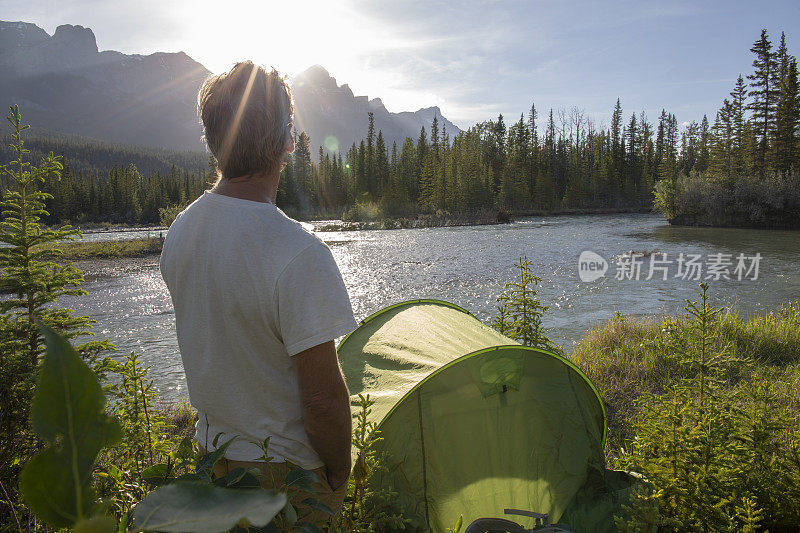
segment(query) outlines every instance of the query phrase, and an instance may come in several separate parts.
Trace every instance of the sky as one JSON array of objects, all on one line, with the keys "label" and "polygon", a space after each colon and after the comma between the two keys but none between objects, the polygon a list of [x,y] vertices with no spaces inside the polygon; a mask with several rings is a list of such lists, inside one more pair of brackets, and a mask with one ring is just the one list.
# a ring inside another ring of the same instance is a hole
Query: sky
[{"label": "sky", "polygon": [[0,0],[0,20],[33,22],[52,34],[60,23],[80,25],[93,29],[100,49],[142,54],[183,51],[215,73],[228,69],[236,60],[247,59],[273,67],[292,77],[314,64],[323,65],[340,84],[348,83],[355,94],[381,98],[390,112],[411,111],[435,105],[461,129],[503,113],[507,124],[515,121],[535,103],[542,126],[549,110],[579,108],[600,127],[607,127],[615,101],[620,98],[625,117],[644,111],[652,123],[664,108],[684,124],[708,114],[711,121],[738,77],[752,72],[753,55],[749,49],[765,27],[775,45],[785,31],[790,54],[800,55],[800,0],[692,0],[578,1],[296,0],[268,1],[222,0]]}]

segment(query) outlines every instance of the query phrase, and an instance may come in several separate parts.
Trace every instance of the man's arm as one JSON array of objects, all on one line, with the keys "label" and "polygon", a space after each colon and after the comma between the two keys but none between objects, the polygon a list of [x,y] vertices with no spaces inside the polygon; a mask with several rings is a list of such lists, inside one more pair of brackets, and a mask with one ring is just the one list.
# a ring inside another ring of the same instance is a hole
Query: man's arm
[{"label": "man's arm", "polygon": [[352,423],[348,391],[339,365],[334,342],[330,341],[301,352],[293,356],[297,372],[304,424],[310,443],[326,466],[329,483],[334,490],[345,483],[350,473],[351,456]]}]

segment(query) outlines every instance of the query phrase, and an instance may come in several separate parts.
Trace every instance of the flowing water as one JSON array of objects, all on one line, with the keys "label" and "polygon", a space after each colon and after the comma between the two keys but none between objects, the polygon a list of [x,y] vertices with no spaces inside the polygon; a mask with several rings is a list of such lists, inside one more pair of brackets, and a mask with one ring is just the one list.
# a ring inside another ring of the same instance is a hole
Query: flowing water
[{"label": "flowing water", "polygon": [[[682,313],[686,298],[697,299],[699,280],[689,278],[678,268],[678,254],[697,255],[704,279],[711,271],[711,295],[714,305],[734,306],[744,315],[764,314],[800,296],[800,232],[733,229],[671,227],[657,215],[629,214],[544,217],[523,219],[509,225],[375,231],[329,232],[318,234],[330,246],[342,272],[358,320],[390,304],[409,299],[434,298],[447,300],[460,305],[487,323],[495,315],[497,297],[515,274],[514,262],[524,255],[533,263],[533,271],[542,278],[539,297],[549,308],[542,321],[550,338],[569,349],[589,328],[614,316],[615,311],[636,316]],[[98,337],[111,339],[121,354],[135,349],[151,368],[151,375],[165,400],[187,394],[174,329],[174,316],[169,296],[154,261],[149,267],[117,270],[109,274],[86,278],[88,296],[64,298],[60,303],[97,320],[95,330]],[[583,251],[591,251],[609,261],[607,274],[595,281],[583,282],[579,277],[578,259]],[[614,261],[630,259],[630,252],[642,254],[639,280],[630,270],[622,271]],[[745,253],[745,267],[751,267],[756,253],[761,256],[757,278],[754,270],[737,272],[738,256]],[[731,279],[714,280],[713,263]],[[664,267],[647,280],[651,265]]]}]

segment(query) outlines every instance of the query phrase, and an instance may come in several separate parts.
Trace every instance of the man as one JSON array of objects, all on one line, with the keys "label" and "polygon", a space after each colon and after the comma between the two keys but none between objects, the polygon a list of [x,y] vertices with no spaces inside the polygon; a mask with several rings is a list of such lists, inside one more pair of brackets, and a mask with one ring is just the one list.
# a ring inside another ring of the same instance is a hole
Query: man
[{"label": "man", "polygon": [[[340,272],[326,244],[274,206],[280,173],[294,147],[291,94],[282,77],[248,61],[236,64],[229,72],[209,78],[199,92],[198,104],[208,146],[216,161],[219,175],[216,183],[177,217],[166,236],[159,266],[174,304],[178,342],[186,376],[190,401],[199,413],[196,437],[200,447],[209,451],[228,440],[236,436],[218,467],[218,476],[238,466],[261,468],[262,487],[279,488],[287,471],[286,461],[316,472],[321,480],[315,487],[316,497],[336,512],[341,507],[350,470],[351,421],[349,396],[338,362],[334,340],[357,327]],[[272,464],[257,461],[263,454],[258,447],[268,437]],[[327,517],[315,512],[311,518],[319,526]]]}]

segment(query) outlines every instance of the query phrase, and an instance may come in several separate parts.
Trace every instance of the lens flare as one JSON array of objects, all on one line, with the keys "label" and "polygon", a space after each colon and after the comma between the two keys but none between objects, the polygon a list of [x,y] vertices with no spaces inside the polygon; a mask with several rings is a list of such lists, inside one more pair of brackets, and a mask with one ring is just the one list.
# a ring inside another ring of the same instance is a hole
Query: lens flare
[{"label": "lens flare", "polygon": [[324,143],[325,147],[331,152],[337,152],[339,149],[339,142],[337,137],[333,135],[330,135],[325,138]]}]

